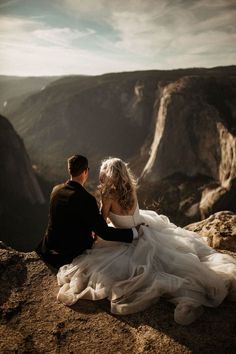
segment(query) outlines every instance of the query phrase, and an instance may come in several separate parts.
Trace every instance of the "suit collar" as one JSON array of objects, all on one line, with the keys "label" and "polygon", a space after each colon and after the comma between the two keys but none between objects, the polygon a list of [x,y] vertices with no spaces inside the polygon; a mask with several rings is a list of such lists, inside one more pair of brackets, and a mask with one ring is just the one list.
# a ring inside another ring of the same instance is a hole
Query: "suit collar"
[{"label": "suit collar", "polygon": [[80,183],[72,180],[69,180],[65,183],[72,187],[76,188],[77,189],[84,188]]}]

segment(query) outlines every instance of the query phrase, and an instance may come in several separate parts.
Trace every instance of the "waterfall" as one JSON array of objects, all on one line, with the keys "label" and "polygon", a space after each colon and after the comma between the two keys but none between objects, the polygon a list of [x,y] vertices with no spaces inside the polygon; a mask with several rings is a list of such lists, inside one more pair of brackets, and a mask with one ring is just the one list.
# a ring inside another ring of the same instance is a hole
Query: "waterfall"
[{"label": "waterfall", "polygon": [[166,89],[164,89],[160,101],[159,109],[158,111],[156,124],[154,136],[152,144],[150,148],[150,155],[141,175],[141,178],[145,177],[146,175],[150,173],[154,164],[160,144],[161,140],[165,127],[167,109],[170,98],[170,95]]}]

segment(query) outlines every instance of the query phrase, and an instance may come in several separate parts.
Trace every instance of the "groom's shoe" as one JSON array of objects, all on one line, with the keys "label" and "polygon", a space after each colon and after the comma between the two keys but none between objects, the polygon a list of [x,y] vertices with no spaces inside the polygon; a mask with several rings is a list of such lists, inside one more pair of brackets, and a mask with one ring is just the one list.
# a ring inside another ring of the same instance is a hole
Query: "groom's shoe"
[{"label": "groom's shoe", "polygon": [[73,259],[77,255],[73,254],[63,254],[53,250],[48,249],[43,245],[42,240],[36,248],[35,251],[38,255],[44,262],[48,264],[52,267],[58,270],[63,265],[71,263]]}]

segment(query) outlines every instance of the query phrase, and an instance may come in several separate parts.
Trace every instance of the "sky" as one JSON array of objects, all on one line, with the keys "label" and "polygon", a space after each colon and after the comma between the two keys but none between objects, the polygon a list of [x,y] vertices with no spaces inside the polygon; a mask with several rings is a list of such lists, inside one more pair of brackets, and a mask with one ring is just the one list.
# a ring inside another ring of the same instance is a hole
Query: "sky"
[{"label": "sky", "polygon": [[192,67],[212,67],[236,64],[236,0],[53,0],[0,0],[0,75],[34,76],[79,74],[94,75],[112,72],[158,69],[163,70]]}]

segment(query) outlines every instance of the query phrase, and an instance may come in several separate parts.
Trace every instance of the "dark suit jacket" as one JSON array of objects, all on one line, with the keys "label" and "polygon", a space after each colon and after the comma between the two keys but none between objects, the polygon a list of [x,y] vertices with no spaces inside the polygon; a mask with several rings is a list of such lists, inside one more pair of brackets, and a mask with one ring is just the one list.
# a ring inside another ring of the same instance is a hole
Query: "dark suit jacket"
[{"label": "dark suit jacket", "polygon": [[133,238],[133,233],[131,229],[120,229],[107,226],[105,221],[99,211],[96,200],[93,196],[84,189],[82,185],[74,181],[69,181],[65,183],[57,186],[55,186],[51,194],[50,201],[49,219],[46,232],[36,251],[47,262],[57,268],[64,264],[71,262],[73,258],[82,253],[87,249],[92,248],[94,241],[92,235],[92,231],[105,240],[109,240],[125,242],[132,242]]}]

